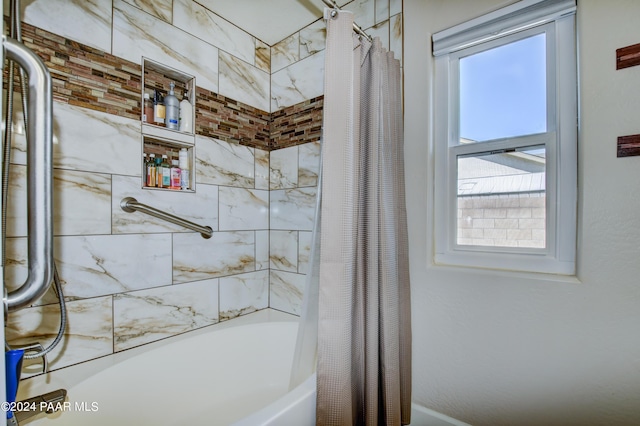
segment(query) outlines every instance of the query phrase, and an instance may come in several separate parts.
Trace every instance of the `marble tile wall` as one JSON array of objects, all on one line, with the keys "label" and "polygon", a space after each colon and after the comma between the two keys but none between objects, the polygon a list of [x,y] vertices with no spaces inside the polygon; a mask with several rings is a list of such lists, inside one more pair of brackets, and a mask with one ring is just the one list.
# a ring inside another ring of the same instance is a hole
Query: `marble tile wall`
[{"label": "marble tile wall", "polygon": [[[99,50],[107,52],[111,52],[112,24],[112,0],[73,1],[63,0],[31,0],[21,2],[21,14],[23,21],[31,25],[66,38],[72,39]],[[9,16],[9,1],[3,1],[3,12],[5,16]]]},{"label": "marble tile wall", "polygon": [[[37,52],[49,68],[53,79],[53,94],[56,101],[138,120],[140,116],[141,68],[141,58],[136,62],[121,58],[79,42],[61,37],[55,34],[25,23],[23,23],[23,40],[27,46]],[[196,90],[196,133],[265,149],[270,148],[270,114],[261,109],[201,87],[199,78]]]},{"label": "marble tile wall", "polygon": [[300,314],[311,243],[320,161],[320,141],[270,151],[270,177],[271,198],[269,263],[270,267],[270,307],[296,314]]},{"label": "marble tile wall", "polygon": [[[269,70],[264,67],[270,60],[270,48],[234,26],[221,24],[204,35],[200,20],[192,19],[201,25],[187,25],[187,13],[199,13],[196,3],[188,0],[173,3],[172,15],[174,26],[165,19],[167,11],[163,3],[113,0],[113,19],[109,0],[108,14],[101,9],[68,5],[73,2],[35,0],[24,6],[23,42],[44,59],[52,74],[55,100],[116,115],[138,119],[140,115],[141,57],[146,57],[196,76],[198,101],[195,130],[200,134],[269,148]],[[67,19],[54,14],[40,15],[55,2],[63,10],[73,15],[75,22],[93,22],[96,27],[91,29],[77,24],[72,31],[66,30]],[[224,119],[234,116],[237,122],[217,123],[211,120],[211,111]],[[109,32],[108,43],[97,39],[103,31]],[[204,63],[194,63],[188,58],[208,58]],[[233,49],[228,40],[238,40],[237,48]],[[193,34],[178,27],[187,27]]]},{"label": "marble tile wall", "polygon": [[[259,64],[269,60],[269,47],[256,40],[255,66],[222,50],[218,51],[220,67],[218,92],[201,87],[201,79],[197,79],[195,111],[196,115],[195,130],[197,134],[267,150],[318,140],[320,136],[322,113],[322,96],[279,110],[273,114],[267,112],[270,108],[269,101],[270,83],[267,72],[263,71]],[[141,67],[140,63],[120,57],[79,42],[64,38],[26,23],[23,26],[23,38],[28,47],[32,48],[44,59],[52,74],[54,99],[58,101],[137,120],[140,115]],[[127,12],[133,16],[142,13],[146,22],[155,20],[157,26],[174,28],[162,20],[141,12],[134,7]],[[164,91],[168,90],[168,79],[164,85]],[[123,8],[130,8],[129,4],[122,3]],[[137,55],[128,53],[127,57],[132,58]],[[246,56],[247,51],[238,53]]]},{"label": "marble tile wall", "polygon": [[218,51],[217,47],[189,34],[170,24],[149,14],[134,6],[121,0],[113,0],[113,19],[112,54],[135,63],[139,62],[143,56],[163,64],[188,73],[195,76],[198,85],[209,90],[218,92]]},{"label": "marble tile wall", "polygon": [[[317,21],[278,46],[270,47],[222,21],[191,0],[94,0],[91,7],[63,0],[32,0],[24,6],[24,41],[44,58],[52,71],[55,92],[54,119],[54,232],[55,256],[68,303],[69,321],[64,344],[50,355],[51,368],[57,369],[268,307],[299,314],[310,249],[319,168],[324,42],[324,24]],[[142,55],[197,76],[195,157],[197,193],[186,193],[148,190],[140,187],[142,140],[140,134],[140,64]],[[14,135],[5,281],[11,291],[26,279],[25,139],[19,132]],[[48,294],[35,305],[10,316],[7,326],[8,341],[17,344],[50,339],[57,327],[58,313],[54,294]],[[344,7],[356,11],[356,21],[373,32],[388,33],[388,44],[402,47],[401,0],[357,0]],[[211,239],[140,213],[123,213],[118,204],[125,195],[214,229]],[[207,57],[206,62],[194,63],[184,57]],[[250,85],[241,76],[251,76]],[[49,13],[53,2],[57,13]]]},{"label": "marble tile wall", "polygon": [[[202,167],[196,175],[197,193],[142,189],[140,184],[142,142],[139,121],[91,109],[54,102],[55,155],[54,174],[54,255],[68,305],[69,323],[63,344],[48,357],[53,370],[225,320],[269,306],[269,177],[268,152],[203,136],[196,137],[196,160]],[[17,288],[26,279],[26,211],[24,138],[19,134],[14,138],[9,203],[5,279],[9,291]],[[14,345],[41,340],[46,344],[56,332],[59,313],[55,296],[48,294],[37,304],[9,316],[7,328],[8,341]],[[212,228],[215,234],[208,240],[198,234],[140,213],[125,213],[118,205],[125,196]]]},{"label": "marble tile wall", "polygon": [[[326,37],[325,23],[320,20],[315,22],[271,47],[271,109],[272,115],[278,111],[322,95],[324,78],[324,53]],[[356,23],[372,37],[379,37],[384,47],[393,51],[396,58],[402,61],[402,0],[354,0],[340,8],[353,12]]]}]

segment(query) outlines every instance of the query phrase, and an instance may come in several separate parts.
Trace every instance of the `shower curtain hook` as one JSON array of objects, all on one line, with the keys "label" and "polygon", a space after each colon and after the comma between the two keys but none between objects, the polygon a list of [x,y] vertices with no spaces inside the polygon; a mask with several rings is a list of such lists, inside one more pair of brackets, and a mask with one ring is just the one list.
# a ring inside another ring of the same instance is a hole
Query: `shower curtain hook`
[{"label": "shower curtain hook", "polygon": [[332,19],[336,19],[338,16],[339,11],[336,5],[333,9],[330,13],[330,15]]}]

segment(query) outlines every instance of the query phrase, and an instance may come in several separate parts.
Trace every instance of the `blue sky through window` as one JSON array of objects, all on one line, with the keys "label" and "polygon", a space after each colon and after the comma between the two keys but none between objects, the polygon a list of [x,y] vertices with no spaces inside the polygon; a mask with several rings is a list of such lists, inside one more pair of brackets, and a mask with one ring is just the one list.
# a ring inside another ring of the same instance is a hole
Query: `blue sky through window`
[{"label": "blue sky through window", "polygon": [[546,117],[546,49],[545,33],[534,36],[465,57],[460,59],[460,137],[477,141],[481,141],[546,132],[547,128]]}]

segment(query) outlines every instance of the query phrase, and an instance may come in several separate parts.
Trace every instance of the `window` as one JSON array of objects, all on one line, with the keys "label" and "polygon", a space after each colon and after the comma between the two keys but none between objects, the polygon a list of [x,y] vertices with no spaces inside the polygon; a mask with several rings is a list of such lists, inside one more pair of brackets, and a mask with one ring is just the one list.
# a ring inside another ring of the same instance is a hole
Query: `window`
[{"label": "window", "polygon": [[577,174],[577,114],[575,30],[575,0],[524,0],[513,5],[434,35],[433,42],[436,67],[435,101],[435,262],[445,264],[573,275],[575,271]]}]

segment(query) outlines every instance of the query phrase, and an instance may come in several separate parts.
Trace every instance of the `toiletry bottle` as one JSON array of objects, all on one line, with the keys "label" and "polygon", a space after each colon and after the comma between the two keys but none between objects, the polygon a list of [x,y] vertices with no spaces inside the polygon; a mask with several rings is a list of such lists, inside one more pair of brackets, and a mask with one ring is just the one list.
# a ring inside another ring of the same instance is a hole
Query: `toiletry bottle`
[{"label": "toiletry bottle", "polygon": [[155,167],[156,173],[155,186],[159,188],[163,188],[162,181],[162,174],[163,170],[161,166],[162,160],[160,157],[156,157],[158,158],[155,158]]},{"label": "toiletry bottle", "polygon": [[179,128],[179,122],[180,102],[177,98],[174,93],[175,84],[171,81],[169,94],[164,98],[164,103],[166,111],[166,117],[165,119],[166,127],[171,129],[178,130]]},{"label": "toiletry bottle", "polygon": [[193,111],[192,106],[188,99],[189,99],[189,92],[185,91],[184,97],[180,104],[180,117],[179,130],[183,132],[192,133],[193,131]]},{"label": "toiletry bottle", "polygon": [[165,107],[163,101],[162,95],[157,91],[155,91],[154,98],[154,124],[161,126],[165,126]]},{"label": "toiletry bottle", "polygon": [[143,108],[142,121],[148,123],[152,122],[154,117],[154,113],[153,102],[151,101],[149,93],[145,92],[143,98]]},{"label": "toiletry bottle", "polygon": [[147,174],[148,158],[146,153],[143,153],[142,164],[142,170],[143,182],[143,186],[146,186]]},{"label": "toiletry bottle", "polygon": [[174,159],[173,161],[172,159],[172,165],[170,171],[171,179],[171,183],[170,188],[173,189],[179,190],[181,187],[181,170],[179,167],[179,161]]},{"label": "toiletry bottle", "polygon": [[162,161],[161,165],[162,171],[162,187],[167,188],[171,187],[171,166],[168,161],[168,157],[165,153],[163,156],[162,154]]},{"label": "toiletry bottle", "polygon": [[186,148],[182,148],[179,153],[179,167],[181,171],[181,181],[180,185],[182,190],[186,190],[189,189],[189,165],[188,152]]},{"label": "toiletry bottle", "polygon": [[151,187],[155,187],[156,185],[156,174],[155,155],[156,154],[153,153],[149,154],[149,159],[147,165],[147,177],[146,186]]}]

